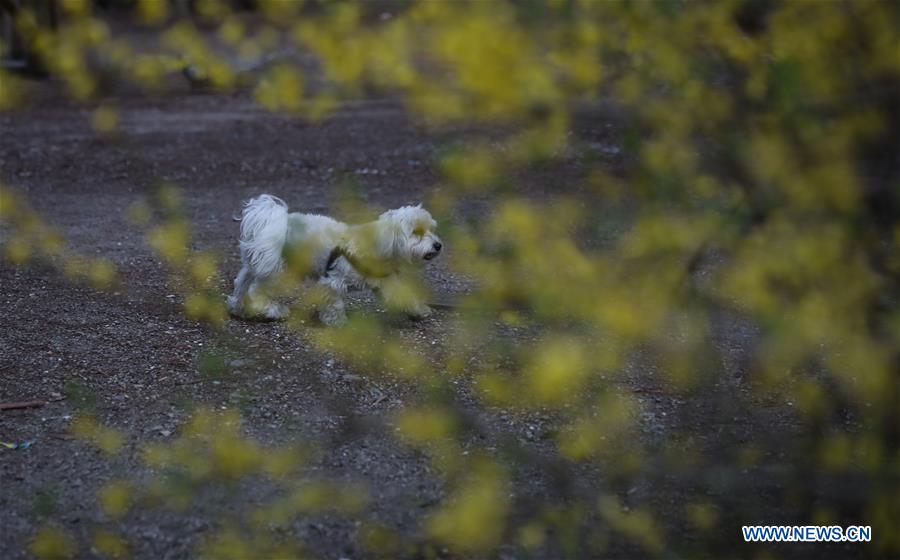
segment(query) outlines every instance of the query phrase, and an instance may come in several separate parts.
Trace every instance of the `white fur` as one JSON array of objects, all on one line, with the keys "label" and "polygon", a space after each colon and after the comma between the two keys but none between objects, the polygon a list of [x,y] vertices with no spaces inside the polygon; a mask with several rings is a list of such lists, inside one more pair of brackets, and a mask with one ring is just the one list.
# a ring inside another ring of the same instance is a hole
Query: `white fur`
[{"label": "white fur", "polygon": [[[268,287],[285,274],[294,273],[317,281],[328,293],[326,301],[317,311],[322,322],[331,326],[345,321],[344,293],[367,286],[389,301],[392,294],[404,291],[400,306],[411,316],[420,318],[429,315],[431,310],[419,297],[410,295],[404,284],[410,271],[421,266],[441,251],[441,241],[433,231],[437,224],[428,212],[419,206],[408,206],[384,212],[376,221],[358,225],[349,225],[325,216],[289,212],[286,204],[279,198],[265,194],[248,201],[242,213],[240,244],[242,267],[235,280],[233,294],[226,299],[229,310],[235,316],[280,319],[287,317],[287,308],[271,300],[266,293]],[[303,265],[299,270],[286,266],[285,255],[303,255]],[[337,256],[328,268],[329,258],[337,249]]]}]

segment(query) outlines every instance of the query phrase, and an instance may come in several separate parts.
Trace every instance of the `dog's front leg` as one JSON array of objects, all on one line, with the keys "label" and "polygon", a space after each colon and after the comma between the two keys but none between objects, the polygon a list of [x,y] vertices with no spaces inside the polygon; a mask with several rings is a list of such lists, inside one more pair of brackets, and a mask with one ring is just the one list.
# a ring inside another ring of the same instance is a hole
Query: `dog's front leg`
[{"label": "dog's front leg", "polygon": [[322,323],[327,326],[338,326],[342,324],[346,321],[346,311],[344,301],[342,297],[335,297],[318,308],[317,316]]},{"label": "dog's front leg", "polygon": [[372,286],[373,291],[381,300],[387,309],[404,313],[413,319],[419,320],[426,318],[432,314],[432,310],[425,302],[425,295],[419,283],[408,277],[400,275],[395,275],[380,280]]},{"label": "dog's front leg", "polygon": [[343,297],[347,290],[347,286],[340,275],[333,275],[331,276],[325,276],[320,279],[319,284],[322,288],[322,299],[317,306],[316,314],[319,320],[326,326],[338,326],[342,324],[346,321],[346,307]]}]

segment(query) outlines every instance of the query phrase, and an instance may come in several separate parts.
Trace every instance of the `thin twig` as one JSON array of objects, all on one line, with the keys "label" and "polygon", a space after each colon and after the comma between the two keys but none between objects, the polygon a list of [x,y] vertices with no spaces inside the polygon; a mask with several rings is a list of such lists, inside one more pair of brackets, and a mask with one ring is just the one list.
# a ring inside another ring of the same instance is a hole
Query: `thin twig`
[{"label": "thin twig", "polygon": [[31,408],[43,406],[48,403],[46,401],[40,400],[34,400],[30,401],[12,402],[4,403],[0,403],[0,410],[4,410],[21,409]]}]

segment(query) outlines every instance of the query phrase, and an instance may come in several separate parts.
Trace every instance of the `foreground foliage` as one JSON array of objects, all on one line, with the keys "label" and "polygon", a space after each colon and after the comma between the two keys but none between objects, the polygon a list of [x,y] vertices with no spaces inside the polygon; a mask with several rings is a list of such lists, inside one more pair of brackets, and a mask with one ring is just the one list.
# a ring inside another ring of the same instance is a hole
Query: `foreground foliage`
[{"label": "foreground foliage", "polygon": [[[224,91],[249,88],[261,106],[304,119],[324,119],[344,101],[377,92],[395,97],[428,126],[479,125],[466,144],[448,146],[434,163],[443,175],[428,204],[442,220],[455,271],[475,279],[476,287],[459,305],[459,338],[442,357],[425,356],[384,323],[361,315],[339,330],[311,330],[297,323],[297,334],[371,375],[398,375],[421,387],[421,398],[391,418],[401,442],[425,451],[445,480],[447,497],[413,535],[398,535],[372,521],[359,534],[364,547],[387,556],[439,550],[482,556],[504,546],[569,556],[596,554],[623,540],[653,555],[667,549],[698,554],[731,549],[741,524],[763,523],[754,517],[773,501],[800,524],[872,524],[875,550],[887,556],[899,552],[900,392],[897,375],[900,352],[900,201],[898,197],[898,9],[890,2],[408,2],[376,11],[371,3],[258,1],[255,18],[222,2],[196,2],[194,14],[171,14],[169,2],[139,1],[128,14],[155,31],[152,45],[133,45],[87,2],[62,2],[59,27],[47,27],[37,12],[21,9],[15,25],[45,71],[61,79],[71,97],[95,108],[91,121],[99,134],[115,135],[119,114],[106,90],[112,82],[161,92],[183,73],[194,86]],[[300,515],[329,508],[349,517],[365,516],[366,490],[295,478],[304,454],[298,450],[265,451],[239,431],[240,420],[201,409],[172,446],[146,450],[145,460],[162,478],[144,489],[123,481],[103,490],[100,504],[113,518],[133,507],[184,507],[207,485],[264,475],[285,486],[285,498],[252,511],[249,524],[225,520],[201,551],[215,558],[299,553],[303,543],[276,541],[271,528]],[[189,251],[190,228],[176,187],[169,185],[155,199],[135,202],[131,215],[185,294],[185,313],[215,330],[225,322],[214,256]],[[40,258],[101,289],[120,281],[110,262],[87,262],[73,253],[10,186],[0,191],[5,257],[18,266]],[[484,410],[547,411],[556,419],[553,459],[536,458],[517,443],[495,452],[471,443],[480,430],[478,416],[454,397],[453,383],[469,383]],[[686,421],[652,446],[637,436],[643,407],[624,374],[636,358],[653,364],[653,382],[678,397],[719,402],[701,426]],[[791,433],[757,422],[754,440],[703,447],[695,437],[741,413],[753,422],[762,403],[791,419]],[[603,146],[577,130],[579,113],[608,105],[624,133],[623,151],[612,166]],[[579,174],[540,200],[518,191],[515,178],[521,169],[572,164]],[[732,369],[721,335],[734,320],[752,324],[752,355]],[[628,490],[638,480],[690,498],[676,507],[650,500],[624,507]],[[524,465],[555,482],[550,498],[516,495],[514,471]],[[5,71],[0,76],[0,109],[16,110],[26,102],[29,81]],[[49,557],[75,550],[71,538],[48,526],[35,535],[33,553]],[[118,451],[117,435],[86,418],[75,430],[112,454]],[[473,197],[493,209],[484,222],[454,220]],[[92,546],[113,555],[127,551],[127,543],[104,529]],[[507,329],[530,330],[538,342],[518,347],[503,339]],[[754,495],[746,477],[773,477],[769,495]],[[316,55],[317,71],[289,54],[298,50]],[[600,472],[601,483],[579,484],[585,472]],[[778,459],[788,473],[775,475],[765,468]]]}]

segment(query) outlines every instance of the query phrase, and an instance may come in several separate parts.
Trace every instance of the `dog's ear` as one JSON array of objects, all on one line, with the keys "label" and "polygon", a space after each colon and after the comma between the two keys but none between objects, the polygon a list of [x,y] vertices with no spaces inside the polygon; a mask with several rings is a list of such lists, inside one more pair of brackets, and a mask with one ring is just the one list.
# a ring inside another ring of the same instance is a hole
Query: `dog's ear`
[{"label": "dog's ear", "polygon": [[376,250],[380,257],[390,257],[394,254],[395,246],[397,242],[397,238],[400,234],[397,228],[392,225],[394,224],[385,224],[385,227],[379,228]]},{"label": "dog's ear", "polygon": [[407,236],[402,221],[397,219],[395,211],[388,211],[377,222],[374,251],[380,258],[390,258],[396,255],[399,248],[403,241]]}]

